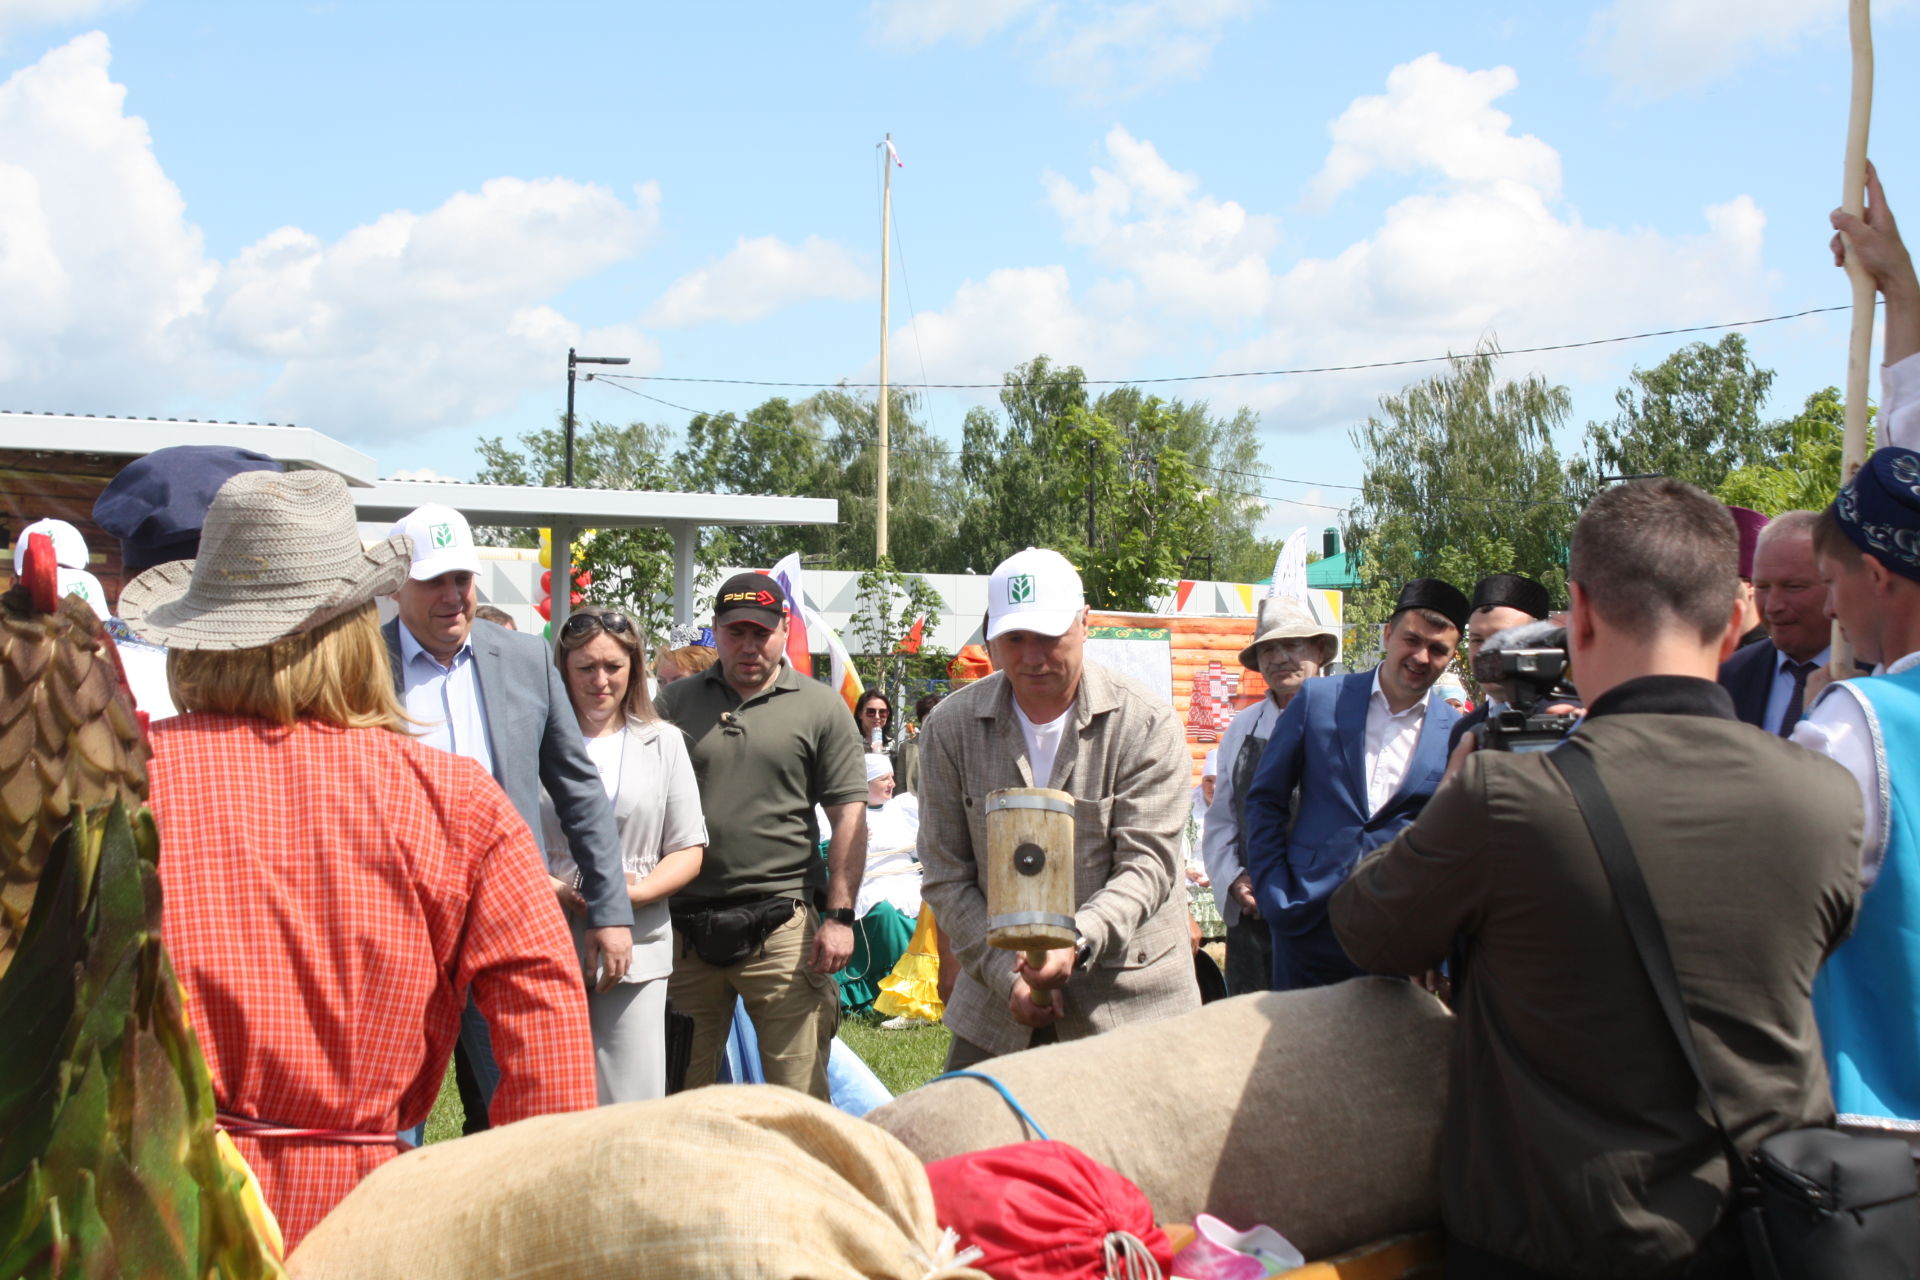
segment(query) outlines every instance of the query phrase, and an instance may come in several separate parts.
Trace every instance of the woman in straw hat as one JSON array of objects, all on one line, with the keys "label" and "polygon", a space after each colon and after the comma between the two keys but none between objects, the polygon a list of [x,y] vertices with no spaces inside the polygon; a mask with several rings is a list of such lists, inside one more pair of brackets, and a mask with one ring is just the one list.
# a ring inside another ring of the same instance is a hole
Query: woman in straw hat
[{"label": "woman in straw hat", "polygon": [[397,1132],[426,1119],[446,1071],[469,986],[492,1024],[503,1077],[491,1109],[495,1123],[595,1104],[593,1062],[579,969],[530,833],[496,783],[473,762],[414,742],[405,732],[372,599],[397,588],[410,563],[407,540],[393,537],[363,551],[345,483],[332,473],[252,471],[227,481],[209,511],[196,560],[158,566],[130,581],[119,598],[122,619],[140,636],[166,647],[177,716],[152,727],[151,804],[160,830],[164,932],[212,1078],[216,1103],[281,1223],[289,1249],[364,1175],[398,1153]]}]

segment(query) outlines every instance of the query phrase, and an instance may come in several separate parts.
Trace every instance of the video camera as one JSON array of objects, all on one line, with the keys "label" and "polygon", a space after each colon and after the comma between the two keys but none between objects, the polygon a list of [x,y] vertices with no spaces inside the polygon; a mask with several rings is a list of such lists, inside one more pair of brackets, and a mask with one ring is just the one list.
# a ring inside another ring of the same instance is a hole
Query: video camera
[{"label": "video camera", "polygon": [[1483,646],[1473,663],[1473,675],[1480,684],[1496,683],[1507,691],[1507,707],[1473,729],[1480,748],[1520,752],[1548,750],[1559,743],[1580,719],[1579,714],[1547,712],[1543,707],[1577,700],[1577,694],[1566,678],[1568,659],[1566,629],[1549,622],[1535,622],[1498,633]]}]

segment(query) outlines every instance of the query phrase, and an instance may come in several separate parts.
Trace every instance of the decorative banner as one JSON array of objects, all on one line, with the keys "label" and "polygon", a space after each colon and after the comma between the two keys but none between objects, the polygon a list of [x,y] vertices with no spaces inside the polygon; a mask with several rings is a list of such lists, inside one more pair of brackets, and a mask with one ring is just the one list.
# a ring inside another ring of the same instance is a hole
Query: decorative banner
[{"label": "decorative banner", "polygon": [[847,650],[836,633],[817,612],[808,607],[806,611],[812,626],[824,640],[830,663],[830,685],[845,701],[850,711],[854,711],[866,690]]},{"label": "decorative banner", "polygon": [[784,557],[767,574],[780,583],[789,601],[788,623],[789,627],[786,650],[789,665],[800,674],[812,676],[813,668],[806,616],[812,611],[806,602],[799,554],[795,552]]}]

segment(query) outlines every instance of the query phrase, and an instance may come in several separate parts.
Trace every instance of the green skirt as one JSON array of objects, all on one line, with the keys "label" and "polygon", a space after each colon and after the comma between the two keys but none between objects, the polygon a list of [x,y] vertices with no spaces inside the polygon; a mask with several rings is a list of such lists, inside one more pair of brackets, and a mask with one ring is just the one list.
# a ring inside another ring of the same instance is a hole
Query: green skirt
[{"label": "green skirt", "polygon": [[854,950],[847,966],[837,973],[842,1008],[850,1011],[868,1008],[878,994],[880,981],[888,976],[908,947],[914,931],[914,921],[889,903],[880,902],[856,923]]}]

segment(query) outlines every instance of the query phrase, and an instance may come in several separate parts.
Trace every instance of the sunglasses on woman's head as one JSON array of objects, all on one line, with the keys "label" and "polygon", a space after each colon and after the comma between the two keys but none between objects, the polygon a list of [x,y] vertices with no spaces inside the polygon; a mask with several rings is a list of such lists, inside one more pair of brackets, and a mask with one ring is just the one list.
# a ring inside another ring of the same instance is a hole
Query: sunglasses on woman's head
[{"label": "sunglasses on woman's head", "polygon": [[568,636],[577,636],[598,629],[615,634],[625,634],[632,630],[633,624],[626,615],[614,612],[602,613],[571,613],[563,625],[562,632]]}]

